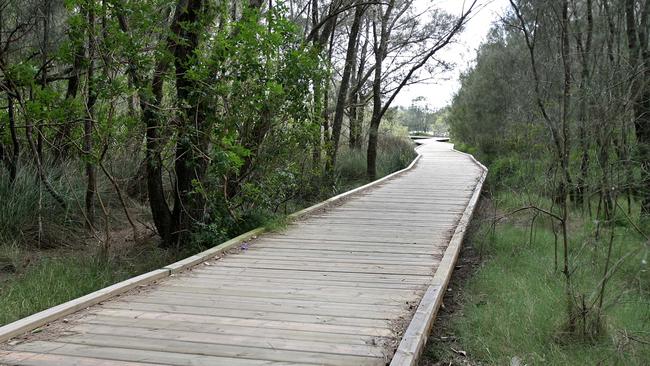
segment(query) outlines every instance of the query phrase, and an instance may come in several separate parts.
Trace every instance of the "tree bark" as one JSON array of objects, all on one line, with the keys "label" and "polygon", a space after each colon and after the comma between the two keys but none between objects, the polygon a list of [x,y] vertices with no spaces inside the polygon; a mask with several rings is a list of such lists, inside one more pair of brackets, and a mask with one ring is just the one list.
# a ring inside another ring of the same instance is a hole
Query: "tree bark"
[{"label": "tree bark", "polygon": [[589,65],[590,67],[591,48],[593,32],[593,23],[592,0],[586,0],[587,23],[586,38],[584,44],[580,41],[578,44],[581,57],[581,73],[579,89],[582,93],[578,111],[578,136],[580,144],[580,152],[581,156],[580,163],[580,172],[576,180],[576,204],[582,208],[587,194],[587,181],[589,162],[589,153],[590,145],[587,136],[587,124],[588,112],[587,108],[588,104],[587,99],[589,95],[588,90],[590,76]]},{"label": "tree bark", "polygon": [[[162,179],[163,167],[161,152],[163,145],[163,140],[159,133],[164,116],[160,115],[160,107],[163,97],[164,76],[169,68],[170,62],[164,55],[156,59],[152,78],[148,80],[142,76],[142,71],[138,69],[135,62],[131,61],[126,69],[138,91],[138,97],[140,105],[142,122],[145,127],[145,157],[147,193],[153,220],[157,231],[161,238],[161,246],[168,247],[172,245],[175,231],[175,222],[166,198]],[[124,33],[129,34],[129,26],[122,8],[117,7],[116,14],[120,28]],[[161,42],[165,42],[168,37],[161,37]]]},{"label": "tree bark", "polygon": [[192,66],[202,30],[200,17],[205,5],[203,0],[181,0],[178,4],[175,20],[171,27],[174,38],[172,45],[176,78],[176,89],[179,110],[182,111],[181,120],[177,129],[176,157],[175,162],[176,183],[174,193],[174,204],[173,215],[176,226],[174,241],[178,244],[185,242],[188,238],[194,223],[203,221],[205,214],[205,200],[203,195],[194,191],[193,182],[202,182],[207,165],[205,158],[207,146],[207,136],[205,116],[199,107],[199,98],[193,93],[195,89],[194,83],[188,72]]},{"label": "tree bark", "polygon": [[[74,34],[75,30],[71,29],[71,41],[76,44],[73,60],[71,74],[68,80],[66,91],[65,100],[70,102],[76,98],[80,83],[81,70],[83,66],[85,51],[83,36],[83,32],[80,34]],[[69,153],[69,140],[73,125],[73,121],[77,116],[72,115],[70,119],[62,122],[63,124],[57,133],[55,144],[56,144],[55,159],[59,161],[68,157]]]},{"label": "tree bark", "polygon": [[90,229],[94,229],[95,223],[95,208],[96,182],[96,169],[92,160],[93,147],[94,109],[97,98],[95,87],[94,73],[95,69],[94,65],[95,49],[94,43],[95,41],[95,25],[94,0],[88,3],[87,16],[89,30],[88,35],[88,60],[87,81],[88,85],[86,105],[86,117],[84,123],[84,153],[87,159],[85,169],[86,170],[87,184],[85,195],[85,206],[87,222]]},{"label": "tree bark", "polygon": [[350,126],[349,147],[352,149],[361,150],[363,122],[365,111],[365,103],[360,102],[364,99],[361,95],[361,90],[365,81],[363,78],[365,71],[365,63],[369,39],[369,28],[368,21],[366,21],[365,37],[360,56],[357,68],[352,85],[354,85],[350,102]]},{"label": "tree bark", "polygon": [[355,9],[353,22],[351,26],[348,43],[344,68],[339,88],[332,128],[331,145],[329,146],[328,167],[327,171],[331,174],[336,164],[336,160],[339,144],[345,108],[348,100],[348,91],[353,68],[356,63],[358,38],[361,24],[362,18],[368,6],[358,4],[358,0]]},{"label": "tree bark", "polygon": [[387,51],[389,31],[388,30],[388,23],[395,4],[395,0],[390,0],[385,12],[381,17],[381,21],[379,33],[377,29],[376,19],[373,23],[374,50],[375,58],[374,80],[372,85],[373,93],[373,108],[370,122],[367,153],[367,169],[366,174],[368,179],[372,180],[376,179],[377,173],[376,165],[377,153],[378,131],[382,115],[382,105],[381,90],[382,64]]},{"label": "tree bark", "polygon": [[644,174],[639,193],[641,197],[641,211],[643,215],[650,215],[650,190],[648,182],[648,171],[650,171],[650,87],[647,83],[650,79],[650,70],[647,65],[650,60],[650,52],[648,52],[648,41],[646,32],[648,16],[650,9],[650,1],[646,1],[640,16],[640,23],[637,29],[637,17],[635,13],[635,0],[625,0],[626,30],[631,71],[632,75],[639,74],[632,83],[632,99],[634,114],[634,124],[638,146],[638,158],[641,163]]},{"label": "tree bark", "polygon": [[7,108],[8,114],[9,130],[11,138],[12,144],[12,156],[10,159],[11,163],[9,165],[10,178],[13,183],[16,179],[18,168],[19,162],[20,148],[20,144],[18,138],[16,126],[15,115],[14,99],[8,92],[7,97],[7,102],[8,104]]}]

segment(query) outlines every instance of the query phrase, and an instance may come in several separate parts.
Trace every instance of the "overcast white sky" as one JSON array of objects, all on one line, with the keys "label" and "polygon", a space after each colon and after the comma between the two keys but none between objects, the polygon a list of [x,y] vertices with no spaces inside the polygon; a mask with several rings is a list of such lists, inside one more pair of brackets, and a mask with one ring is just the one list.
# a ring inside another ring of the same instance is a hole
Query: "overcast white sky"
[{"label": "overcast white sky", "polygon": [[[414,98],[421,96],[426,99],[425,103],[435,109],[443,107],[451,102],[454,94],[459,88],[459,76],[462,70],[466,70],[475,59],[476,49],[485,38],[491,26],[507,8],[509,4],[508,0],[480,0],[476,12],[469,21],[463,33],[457,39],[457,43],[449,45],[440,58],[456,64],[456,68],[446,76],[446,80],[439,80],[410,86],[401,91],[394,101],[394,105],[408,106]],[[416,0],[423,5],[433,4],[453,14],[460,14],[463,8],[471,0]]]}]

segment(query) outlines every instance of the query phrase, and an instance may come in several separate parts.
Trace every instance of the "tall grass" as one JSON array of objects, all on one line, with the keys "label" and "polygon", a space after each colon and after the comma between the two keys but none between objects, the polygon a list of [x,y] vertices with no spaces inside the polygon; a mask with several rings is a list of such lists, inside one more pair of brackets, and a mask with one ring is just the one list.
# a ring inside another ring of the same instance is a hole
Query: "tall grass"
[{"label": "tall grass", "polygon": [[[151,243],[108,259],[92,253],[64,252],[38,259],[35,263],[26,267],[24,271],[11,279],[11,281],[0,282],[0,326],[7,323],[70,300],[136,275],[164,266],[175,258],[169,253],[158,248],[155,243]],[[0,246],[0,256],[10,248]],[[20,252],[15,252],[10,255],[17,256],[11,260],[21,258]]]},{"label": "tall grass", "polygon": [[[381,134],[378,140],[377,172],[378,178],[380,178],[398,170],[405,168],[413,160],[416,155],[414,150],[415,144],[407,137],[396,136],[387,134]],[[337,160],[336,172],[338,179],[343,186],[347,187],[355,182],[363,182],[367,181],[366,172],[366,149],[357,150],[346,147],[341,147]]]},{"label": "tall grass", "polygon": [[15,181],[11,182],[7,174],[0,172],[0,241],[14,241],[22,245],[39,244],[45,247],[52,247],[71,239],[70,233],[81,226],[83,220],[79,216],[79,204],[84,193],[84,186],[83,177],[78,174],[67,174],[76,170],[65,164],[45,168],[47,178],[55,190],[64,200],[66,208],[61,207],[44,188],[39,179],[35,166],[26,164],[21,166],[16,177]]},{"label": "tall grass", "polygon": [[[489,257],[465,286],[462,297],[463,308],[452,318],[451,331],[459,339],[460,345],[472,360],[483,364],[498,365],[509,364],[516,356],[522,364],[575,365],[645,365],[650,358],[650,275],[647,268],[647,250],[628,258],[608,281],[605,301],[604,336],[589,340],[569,338],[562,330],[566,320],[566,291],[561,272],[555,269],[554,257],[555,241],[549,224],[539,220],[532,235],[528,226],[530,217],[521,217],[497,226],[493,235],[485,233],[491,232],[490,223],[485,223],[479,233],[470,237],[468,242]],[[606,244],[593,238],[593,223],[579,221],[576,214],[572,226],[572,264],[575,287],[587,295],[596,290],[604,270]],[[616,259],[643,245],[646,240],[631,227],[619,226],[616,231],[614,246]],[[439,358],[450,351],[433,342],[428,354],[430,358]],[[502,202],[517,202],[514,198],[502,197]]]}]

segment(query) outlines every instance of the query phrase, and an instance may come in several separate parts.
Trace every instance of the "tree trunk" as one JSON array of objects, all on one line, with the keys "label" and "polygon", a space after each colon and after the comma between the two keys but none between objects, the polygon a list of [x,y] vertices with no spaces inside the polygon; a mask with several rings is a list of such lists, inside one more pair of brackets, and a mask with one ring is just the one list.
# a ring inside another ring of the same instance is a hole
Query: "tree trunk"
[{"label": "tree trunk", "polygon": [[202,21],[201,15],[204,5],[204,0],[181,0],[176,10],[178,13],[172,26],[172,31],[174,35],[173,51],[176,74],[176,90],[178,101],[178,108],[182,111],[181,120],[177,129],[176,157],[175,162],[176,184],[174,192],[174,203],[173,216],[176,223],[175,240],[178,244],[185,242],[189,237],[191,229],[195,222],[201,222],[204,218],[205,200],[203,195],[194,193],[193,182],[201,182],[208,164],[204,158],[207,145],[207,134],[205,117],[198,106],[200,101],[192,94],[195,89],[195,85],[188,72],[192,66],[202,29],[199,25]]},{"label": "tree trunk", "polygon": [[366,9],[366,5],[361,5],[357,3],[349,37],[344,68],[340,83],[335,112],[332,127],[332,138],[328,156],[328,173],[332,173],[336,162],[336,158],[338,150],[344,113],[348,98],[348,91],[353,68],[356,63],[356,55],[359,32],[362,18]]},{"label": "tree trunk", "polygon": [[[146,151],[145,155],[147,193],[153,220],[157,231],[161,238],[161,246],[168,247],[172,245],[175,231],[175,222],[166,198],[162,176],[163,170],[163,164],[161,154],[163,143],[162,137],[159,132],[164,118],[159,112],[163,97],[164,77],[171,64],[166,56],[157,57],[153,74],[150,81],[145,79],[134,60],[130,60],[127,70],[132,79],[134,84],[138,91],[138,96],[141,112],[141,119],[145,129],[145,145]],[[116,13],[121,31],[129,35],[129,27],[123,9],[118,7]]]},{"label": "tree trunk", "polygon": [[[84,40],[84,35],[81,30],[74,28],[69,30],[71,43],[76,44],[74,48],[74,53],[71,74],[68,80],[65,98],[66,102],[71,102],[76,98],[80,83],[81,70],[83,66],[85,53]],[[57,133],[55,143],[56,150],[55,153],[55,160],[59,161],[68,157],[69,153],[69,141],[74,121],[77,116],[71,115],[68,120],[62,121],[63,124]]]},{"label": "tree trunk", "polygon": [[580,172],[576,181],[576,204],[582,208],[587,195],[586,188],[586,183],[588,175],[589,159],[589,151],[590,145],[587,136],[587,126],[588,122],[587,99],[589,94],[587,90],[589,83],[590,76],[589,67],[589,59],[591,55],[591,48],[593,28],[592,0],[587,0],[586,4],[587,18],[587,23],[586,39],[580,50],[581,58],[581,74],[579,90],[582,94],[579,106],[578,115],[578,120],[579,126],[578,136],[580,144],[581,161],[580,166]]},{"label": "tree trunk", "polygon": [[[150,207],[155,226],[162,240],[162,247],[169,247],[173,241],[171,236],[175,231],[172,214],[166,199],[162,177],[163,169],[161,154],[163,143],[162,138],[159,134],[160,126],[163,119],[159,112],[163,94],[164,75],[169,63],[161,57],[157,62],[151,84],[151,96],[147,91],[146,87],[141,86],[139,94],[140,106],[145,127],[146,163],[146,181]],[[136,78],[136,84],[140,84]]]},{"label": "tree trunk", "polygon": [[369,180],[375,180],[377,175],[376,163],[377,157],[377,153],[378,131],[381,120],[382,101],[381,98],[381,77],[383,56],[382,58],[383,48],[380,46],[375,48],[375,63],[374,78],[372,87],[373,91],[373,107],[370,122],[367,152],[367,170],[366,175]]},{"label": "tree trunk", "polygon": [[[646,31],[648,14],[650,6],[650,1],[646,1],[641,14],[641,23],[637,30],[637,18],[635,14],[635,0],[626,0],[625,4],[626,26],[626,31],[630,61],[631,75],[640,75],[633,80],[631,97],[633,105],[635,130],[638,146],[638,158],[645,173],[639,191],[641,198],[641,211],[643,215],[650,215],[650,190],[648,182],[648,172],[650,168],[650,88],[648,81],[650,77],[650,71],[646,65],[650,60],[650,54],[648,50],[648,41]],[[640,66],[642,70],[637,70]]]},{"label": "tree trunk", "polygon": [[90,230],[94,229],[95,221],[95,206],[96,184],[96,169],[92,161],[93,145],[92,139],[94,126],[94,108],[97,98],[95,87],[94,74],[94,66],[95,46],[94,48],[95,24],[94,0],[88,4],[87,14],[89,30],[88,35],[88,60],[87,81],[88,85],[86,107],[86,117],[84,123],[84,153],[87,157],[85,169],[86,170],[87,184],[85,195],[85,206],[87,222]]},{"label": "tree trunk", "polygon": [[363,122],[365,111],[365,102],[364,97],[360,94],[364,83],[365,63],[369,39],[369,29],[368,20],[366,20],[366,29],[364,42],[362,47],[357,69],[352,85],[354,85],[350,103],[350,128],[349,145],[351,149],[361,150]]},{"label": "tree trunk", "polygon": [[8,104],[7,109],[8,113],[9,131],[11,136],[12,146],[12,152],[11,163],[9,167],[11,181],[14,182],[16,178],[19,164],[20,144],[18,138],[16,126],[15,115],[14,99],[8,92],[7,96],[7,100]]},{"label": "tree trunk", "polygon": [[367,170],[366,175],[369,180],[374,180],[377,176],[376,162],[377,158],[377,153],[378,131],[383,112],[381,93],[381,84],[382,64],[387,52],[389,32],[388,29],[388,22],[395,4],[395,0],[390,0],[385,12],[381,16],[379,33],[377,29],[376,20],[373,20],[374,49],[375,61],[374,79],[372,87],[373,91],[373,109],[370,122],[367,155]]}]

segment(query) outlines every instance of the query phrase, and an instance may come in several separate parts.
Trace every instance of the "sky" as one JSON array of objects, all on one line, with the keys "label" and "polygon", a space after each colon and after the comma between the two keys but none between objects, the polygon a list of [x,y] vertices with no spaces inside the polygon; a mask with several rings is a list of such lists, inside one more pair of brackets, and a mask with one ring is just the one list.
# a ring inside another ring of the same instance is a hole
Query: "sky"
[{"label": "sky", "polygon": [[[485,38],[493,22],[498,20],[510,4],[508,0],[479,0],[477,6],[478,11],[473,15],[467,24],[465,29],[456,40],[456,43],[451,44],[440,54],[441,58],[456,65],[453,71],[449,72],[444,79],[412,85],[401,91],[394,101],[394,105],[409,106],[414,98],[422,96],[426,100],[420,103],[429,105],[433,109],[439,109],[449,104],[460,86],[459,77],[462,71],[471,66],[475,58],[476,51],[481,43]],[[468,6],[469,0],[416,0],[422,7],[432,3],[452,14],[460,14],[464,5]]]}]

